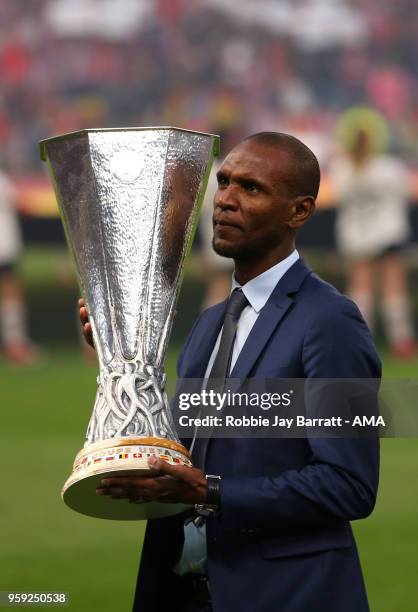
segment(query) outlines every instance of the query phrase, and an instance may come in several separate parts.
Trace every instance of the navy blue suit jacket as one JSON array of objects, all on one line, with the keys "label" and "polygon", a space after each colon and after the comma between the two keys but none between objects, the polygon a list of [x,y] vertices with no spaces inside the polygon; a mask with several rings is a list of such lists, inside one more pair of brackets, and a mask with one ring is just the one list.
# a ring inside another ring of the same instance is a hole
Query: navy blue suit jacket
[{"label": "navy blue suit jacket", "polygon": [[[368,516],[374,508],[378,483],[379,463],[379,444],[376,438],[243,439],[211,439],[207,451],[205,472],[222,476],[221,490],[222,510],[220,516],[207,520],[208,572],[215,612],[353,612],[365,612],[369,609],[350,521]],[[231,373],[232,378],[380,378],[381,368],[370,333],[357,308],[351,301],[311,272],[302,260],[298,260],[281,279],[256,321]],[[180,556],[183,543],[182,516],[149,521],[145,538],[134,610],[182,610],[181,602],[175,602],[176,578],[171,569]],[[178,374],[180,378],[203,378],[210,355],[221,327],[226,301],[202,313],[192,329],[179,359]]]}]

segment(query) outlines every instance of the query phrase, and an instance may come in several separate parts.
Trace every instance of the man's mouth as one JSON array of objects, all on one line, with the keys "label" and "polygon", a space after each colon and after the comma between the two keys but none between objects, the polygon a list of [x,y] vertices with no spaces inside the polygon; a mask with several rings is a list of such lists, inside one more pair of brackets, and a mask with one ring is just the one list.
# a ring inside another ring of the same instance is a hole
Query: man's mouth
[{"label": "man's mouth", "polygon": [[214,223],[213,221],[214,226],[227,227],[234,227],[238,228],[242,227],[238,224],[227,220],[218,220],[214,219]]}]

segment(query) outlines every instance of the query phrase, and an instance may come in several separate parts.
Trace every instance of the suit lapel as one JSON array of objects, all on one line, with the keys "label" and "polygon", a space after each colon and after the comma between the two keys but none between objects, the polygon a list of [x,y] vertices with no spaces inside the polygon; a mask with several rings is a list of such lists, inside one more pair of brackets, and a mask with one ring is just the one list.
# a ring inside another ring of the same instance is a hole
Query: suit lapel
[{"label": "suit lapel", "polygon": [[279,303],[267,302],[261,311],[241,351],[233,369],[230,375],[231,378],[236,378],[243,379],[247,377],[253,366],[276,328],[294,301],[287,296],[281,296]]},{"label": "suit lapel", "polygon": [[286,273],[279,281],[266,304],[261,310],[259,315],[243,347],[231,374],[231,378],[237,378],[242,379],[247,377],[271,336],[287,312],[294,302],[294,299],[290,296],[298,291],[303,281],[311,271],[300,258]]}]

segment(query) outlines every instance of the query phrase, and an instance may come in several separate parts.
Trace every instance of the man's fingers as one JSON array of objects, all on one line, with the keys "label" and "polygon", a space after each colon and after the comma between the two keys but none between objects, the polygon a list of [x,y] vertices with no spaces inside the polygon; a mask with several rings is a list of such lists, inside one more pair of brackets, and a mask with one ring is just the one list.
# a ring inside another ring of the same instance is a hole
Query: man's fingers
[{"label": "man's fingers", "polygon": [[103,495],[108,496],[114,498],[130,498],[130,496],[127,489],[121,488],[102,488],[100,487],[96,489],[96,493],[99,495]]},{"label": "man's fingers", "polygon": [[99,489],[104,491],[104,494],[110,494],[107,492],[122,489],[129,492],[129,497],[142,497],[152,499],[157,497],[172,494],[173,488],[178,488],[178,486],[184,486],[179,479],[175,479],[168,477],[161,476],[156,478],[150,477],[134,477],[106,478],[102,480]]},{"label": "man's fingers", "polygon": [[83,325],[89,322],[89,313],[83,298],[78,299],[79,312],[79,316],[81,321]]},{"label": "man's fingers", "polygon": [[109,478],[101,480],[101,486],[96,489],[98,495],[108,495],[115,499],[126,498],[133,500],[140,498],[147,502],[158,496],[158,488],[154,479],[146,479],[131,477],[132,478]]},{"label": "man's fingers", "polygon": [[198,469],[178,465],[170,466],[163,462],[152,461],[152,473],[144,477],[135,476],[127,477],[104,477],[96,491],[98,495],[108,495],[113,498],[127,498],[131,500],[140,499],[147,501],[157,501],[173,503],[200,503],[206,498],[207,492],[206,476]]},{"label": "man's fingers", "polygon": [[82,326],[83,335],[87,343],[94,348],[92,329],[91,325],[89,321],[89,314],[87,309],[83,298],[79,298],[78,302],[79,310],[79,316]]},{"label": "man's fingers", "polygon": [[86,342],[93,348],[95,348],[94,344],[93,335],[92,329],[90,323],[85,323],[83,326],[83,335]]},{"label": "man's fingers", "polygon": [[131,501],[135,502],[140,499],[142,503],[143,502],[149,501],[152,499],[148,496],[140,493],[134,489],[123,487],[96,487],[96,494],[110,497],[113,499],[128,499]]},{"label": "man's fingers", "polygon": [[152,470],[153,475],[157,476],[168,475],[187,483],[195,484],[198,476],[203,475],[200,470],[184,465],[173,465],[154,456],[149,458],[148,463]]},{"label": "man's fingers", "polygon": [[86,307],[84,306],[80,308],[79,313],[80,321],[84,324],[89,322],[89,315]]},{"label": "man's fingers", "polygon": [[101,480],[101,486],[105,488],[116,488],[120,487],[127,488],[147,488],[152,484],[153,480],[152,478],[142,477],[134,477],[123,477],[105,478]]}]

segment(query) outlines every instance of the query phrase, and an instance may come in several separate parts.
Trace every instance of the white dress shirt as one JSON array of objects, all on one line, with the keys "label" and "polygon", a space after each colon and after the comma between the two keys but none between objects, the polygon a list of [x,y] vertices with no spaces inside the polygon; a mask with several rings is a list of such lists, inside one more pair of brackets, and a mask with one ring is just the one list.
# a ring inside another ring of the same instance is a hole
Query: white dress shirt
[{"label": "white dress shirt", "polygon": [[[243,310],[238,321],[231,362],[230,370],[231,372],[252,328],[258,317],[261,310],[265,305],[278,282],[288,270],[299,258],[299,252],[295,249],[289,256],[242,286],[238,283],[233,274],[231,292],[237,288],[241,288],[249,303]],[[205,378],[208,378],[218,351],[222,333],[221,329],[208,363],[205,374]]]}]

